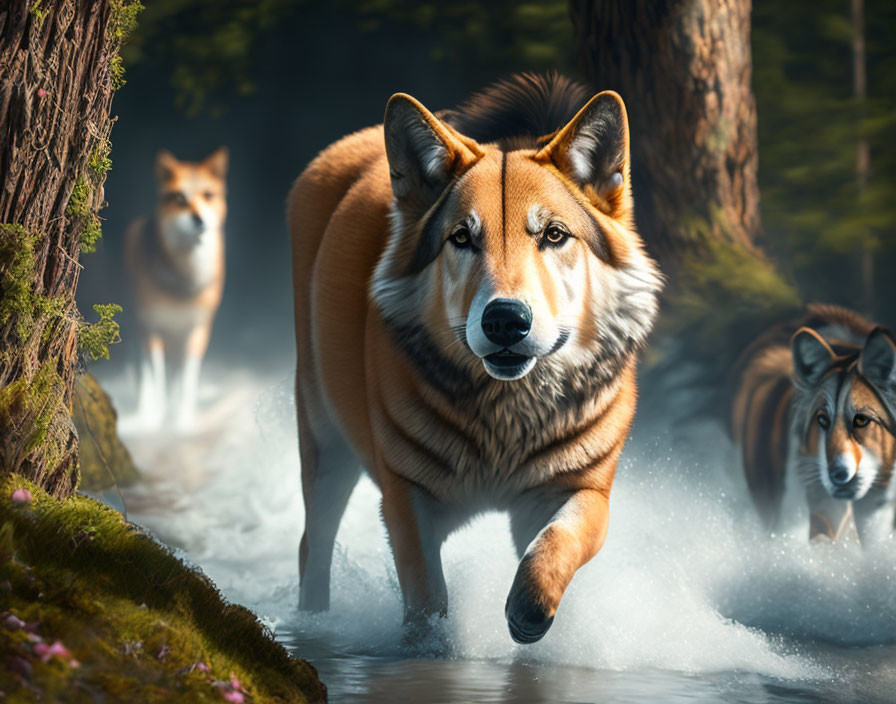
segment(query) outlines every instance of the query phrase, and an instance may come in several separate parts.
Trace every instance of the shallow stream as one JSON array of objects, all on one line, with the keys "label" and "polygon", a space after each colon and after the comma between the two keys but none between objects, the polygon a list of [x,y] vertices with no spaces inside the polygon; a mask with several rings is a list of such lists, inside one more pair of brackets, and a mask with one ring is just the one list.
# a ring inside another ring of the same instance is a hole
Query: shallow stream
[{"label": "shallow stream", "polygon": [[[355,490],[339,534],[333,569],[332,610],[314,616],[297,612],[297,550],[303,518],[290,372],[285,369],[266,376],[209,366],[202,389],[203,419],[195,436],[144,435],[126,438],[146,479],[140,486],[102,496],[208,574],[229,599],[253,608],[283,643],[316,666],[329,689],[331,702],[421,702],[470,704],[476,702],[896,702],[896,539],[863,552],[856,543],[807,545],[802,517],[795,518],[793,531],[767,539],[759,530],[731,447],[722,431],[713,426],[694,427],[674,442],[669,434],[639,425],[624,453],[612,493],[610,530],[604,549],[571,583],[549,634],[538,644],[518,647],[508,635],[502,608],[516,567],[506,517],[487,513],[448,540],[443,551],[451,614],[437,623],[431,641],[411,648],[402,645],[401,606],[394,569],[378,513],[378,491],[366,478]],[[132,380],[124,377],[101,379],[122,408],[130,408]]]}]

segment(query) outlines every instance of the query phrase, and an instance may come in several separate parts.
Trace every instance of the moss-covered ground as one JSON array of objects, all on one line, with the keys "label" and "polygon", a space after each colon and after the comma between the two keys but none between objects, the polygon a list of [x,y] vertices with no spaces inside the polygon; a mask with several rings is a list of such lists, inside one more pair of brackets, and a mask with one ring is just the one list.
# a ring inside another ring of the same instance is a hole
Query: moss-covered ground
[{"label": "moss-covered ground", "polygon": [[13,475],[0,478],[0,689],[8,702],[244,702],[325,702],[327,693],[310,664],[289,656],[247,608],[226,603],[209,580],[188,567],[143,532],[127,523],[117,511],[80,494],[60,503],[23,478]]}]

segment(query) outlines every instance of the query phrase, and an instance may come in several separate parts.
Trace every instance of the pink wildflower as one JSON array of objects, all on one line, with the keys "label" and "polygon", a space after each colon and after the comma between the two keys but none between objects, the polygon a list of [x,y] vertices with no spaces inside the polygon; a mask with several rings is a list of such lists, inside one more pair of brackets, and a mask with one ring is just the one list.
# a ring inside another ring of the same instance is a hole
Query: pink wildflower
[{"label": "pink wildflower", "polygon": [[45,663],[54,657],[58,657],[64,659],[71,660],[72,656],[66,647],[58,640],[49,645],[43,642],[35,644],[34,649],[34,653],[39,656]]},{"label": "pink wildflower", "polygon": [[9,614],[4,620],[4,626],[9,630],[18,630],[23,629],[27,624],[13,614]]},{"label": "pink wildflower", "polygon": [[12,502],[20,504],[29,504],[32,500],[32,496],[29,490],[21,488],[14,491],[12,495]]},{"label": "pink wildflower", "polygon": [[46,96],[48,92],[47,90],[43,88],[39,88],[37,91],[37,96],[42,97]]}]

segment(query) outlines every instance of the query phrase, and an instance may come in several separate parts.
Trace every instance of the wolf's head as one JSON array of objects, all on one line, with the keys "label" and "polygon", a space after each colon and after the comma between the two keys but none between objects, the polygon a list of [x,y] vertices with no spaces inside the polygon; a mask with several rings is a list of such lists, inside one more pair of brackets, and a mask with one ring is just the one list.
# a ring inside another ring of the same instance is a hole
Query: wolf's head
[{"label": "wolf's head", "polygon": [[173,253],[189,251],[197,246],[206,234],[217,232],[223,224],[226,216],[226,177],[228,162],[228,149],[222,146],[202,161],[197,163],[179,161],[168,151],[161,151],[156,158],[156,175],[159,192],[157,215],[159,230],[164,246]]},{"label": "wolf's head", "polygon": [[388,103],[384,126],[387,157],[394,196],[389,243],[372,279],[372,297],[397,339],[412,356],[438,356],[447,362],[430,370],[464,369],[475,377],[483,369],[493,378],[510,381],[524,377],[537,367],[561,368],[594,366],[596,360],[623,360],[645,340],[654,319],[661,278],[634,230],[629,165],[629,137],[626,110],[618,94],[606,91],[591,99],[562,129],[526,144],[519,140],[483,145],[458,132],[409,96],[398,93]]},{"label": "wolf's head", "polygon": [[893,413],[893,390],[896,383],[896,346],[890,333],[879,327],[871,333],[860,351],[839,355],[824,338],[810,328],[801,328],[793,338],[794,378],[796,390],[795,403],[795,431],[801,435],[801,464],[807,481],[819,481],[833,498],[860,500],[874,486],[886,486],[890,481],[896,461],[896,430]]}]

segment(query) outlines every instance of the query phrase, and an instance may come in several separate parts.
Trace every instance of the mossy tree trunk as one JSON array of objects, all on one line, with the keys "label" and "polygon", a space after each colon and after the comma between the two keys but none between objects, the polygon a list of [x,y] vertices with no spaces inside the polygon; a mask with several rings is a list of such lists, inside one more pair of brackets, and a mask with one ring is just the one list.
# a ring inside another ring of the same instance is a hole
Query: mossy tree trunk
[{"label": "mossy tree trunk", "polygon": [[727,414],[725,394],[732,364],[753,337],[773,322],[791,318],[802,304],[793,283],[781,276],[761,247],[762,228],[759,208],[757,114],[751,83],[752,61],[750,38],[751,0],[569,0],[582,67],[596,90],[614,89],[627,103],[632,136],[632,174],[636,222],[648,248],[668,278],[663,311],[647,371],[652,380],[642,386],[660,413],[681,411],[668,390],[685,384],[708,393],[699,403],[715,413]]},{"label": "mossy tree trunk", "polygon": [[761,229],[757,175],[756,107],[751,89],[750,0],[571,0],[571,10],[577,33],[581,63],[595,88],[617,90],[629,106],[632,135],[633,182],[639,228],[665,270],[673,273],[692,249],[701,247],[701,237],[709,236],[755,254],[755,241]]},{"label": "mossy tree trunk", "polygon": [[71,420],[71,403],[78,358],[78,333],[82,323],[75,304],[81,247],[89,247],[100,233],[97,212],[103,202],[103,184],[107,170],[112,96],[122,70],[118,53],[126,22],[134,22],[127,0],[13,0],[0,4],[0,261],[0,473],[19,472],[58,498],[72,493],[78,478],[78,438]]}]

